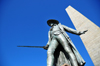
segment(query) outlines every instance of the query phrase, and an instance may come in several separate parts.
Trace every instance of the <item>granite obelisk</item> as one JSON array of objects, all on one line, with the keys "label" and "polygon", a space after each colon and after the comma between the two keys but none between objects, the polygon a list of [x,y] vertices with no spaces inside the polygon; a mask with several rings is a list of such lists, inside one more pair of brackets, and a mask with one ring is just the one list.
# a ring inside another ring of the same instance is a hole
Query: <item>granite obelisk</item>
[{"label": "granite obelisk", "polygon": [[87,18],[75,9],[73,7],[69,6],[65,9],[68,14],[76,29],[80,31],[87,30],[89,31],[85,34],[80,36],[89,54],[95,66],[100,66],[99,64],[100,62],[100,55],[99,57],[100,53],[100,28]]}]

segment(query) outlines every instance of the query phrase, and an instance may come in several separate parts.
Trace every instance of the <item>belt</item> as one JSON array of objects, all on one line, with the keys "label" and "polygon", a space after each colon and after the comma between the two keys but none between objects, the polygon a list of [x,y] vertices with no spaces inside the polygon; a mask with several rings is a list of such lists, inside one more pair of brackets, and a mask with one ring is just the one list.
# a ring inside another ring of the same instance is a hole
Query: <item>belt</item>
[{"label": "belt", "polygon": [[[53,31],[51,35],[51,38],[53,38],[54,36],[57,36],[64,32],[60,30]],[[56,33],[57,31],[58,33]],[[59,32],[58,32],[59,31]]]}]

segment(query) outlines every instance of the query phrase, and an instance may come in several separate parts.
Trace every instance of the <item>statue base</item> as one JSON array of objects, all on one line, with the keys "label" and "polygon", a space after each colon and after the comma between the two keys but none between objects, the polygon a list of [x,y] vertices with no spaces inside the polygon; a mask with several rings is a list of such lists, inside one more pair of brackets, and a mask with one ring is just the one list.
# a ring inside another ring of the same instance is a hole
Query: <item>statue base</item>
[{"label": "statue base", "polygon": [[71,66],[65,63],[65,64],[61,66]]}]

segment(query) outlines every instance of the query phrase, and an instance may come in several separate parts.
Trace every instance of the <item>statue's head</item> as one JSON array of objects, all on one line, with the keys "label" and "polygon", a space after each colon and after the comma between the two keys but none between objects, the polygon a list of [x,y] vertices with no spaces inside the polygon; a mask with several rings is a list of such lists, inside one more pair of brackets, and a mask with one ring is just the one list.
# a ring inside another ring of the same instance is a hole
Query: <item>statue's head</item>
[{"label": "statue's head", "polygon": [[59,24],[59,21],[58,21],[54,19],[49,19],[47,22],[47,23],[49,26],[53,26],[55,24]]}]

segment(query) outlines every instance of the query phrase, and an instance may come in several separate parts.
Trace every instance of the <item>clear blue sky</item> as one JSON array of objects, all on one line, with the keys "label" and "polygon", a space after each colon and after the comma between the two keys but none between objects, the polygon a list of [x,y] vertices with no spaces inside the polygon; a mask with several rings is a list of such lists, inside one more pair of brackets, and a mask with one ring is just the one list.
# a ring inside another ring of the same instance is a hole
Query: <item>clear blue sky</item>
[{"label": "clear blue sky", "polygon": [[[100,1],[98,0],[0,0],[0,66],[47,66],[46,63],[47,53],[46,53],[47,51],[43,49],[37,48],[23,48],[17,47],[17,45],[34,46],[42,46],[46,45],[46,44],[48,40],[48,32],[50,27],[47,24],[47,20],[52,18],[53,19],[57,19],[61,23],[74,29],[75,29],[68,15],[64,9],[70,5],[73,7],[89,19],[93,22],[100,27]],[[86,62],[86,65],[84,66],[94,66],[83,44],[79,36],[68,33],[73,42],[82,56]]]}]

